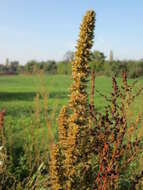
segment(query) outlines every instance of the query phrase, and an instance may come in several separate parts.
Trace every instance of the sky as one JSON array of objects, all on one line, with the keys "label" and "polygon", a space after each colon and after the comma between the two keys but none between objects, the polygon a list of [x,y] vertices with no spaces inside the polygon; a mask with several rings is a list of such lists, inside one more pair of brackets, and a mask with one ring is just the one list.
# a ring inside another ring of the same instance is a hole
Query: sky
[{"label": "sky", "polygon": [[94,44],[93,48],[102,52],[108,57],[111,49],[113,51],[115,59],[139,59],[143,58],[143,0],[0,0],[0,63],[4,63],[7,57],[10,61],[19,60],[22,65],[29,60],[62,60],[66,51],[74,51],[78,37],[80,24],[84,15],[87,10],[92,9],[96,11],[96,22]]}]

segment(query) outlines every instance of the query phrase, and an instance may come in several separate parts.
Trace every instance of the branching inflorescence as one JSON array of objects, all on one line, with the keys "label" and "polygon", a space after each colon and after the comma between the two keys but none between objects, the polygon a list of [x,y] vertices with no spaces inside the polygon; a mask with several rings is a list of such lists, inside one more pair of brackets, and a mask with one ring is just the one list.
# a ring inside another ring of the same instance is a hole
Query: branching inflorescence
[{"label": "branching inflorescence", "polygon": [[[105,108],[105,112],[96,112],[94,104],[94,77],[92,77],[92,81],[91,100],[89,105],[88,95],[87,92],[88,78],[90,71],[88,64],[90,60],[90,50],[93,44],[95,20],[95,12],[91,10],[92,11],[87,11],[80,29],[81,29],[79,39],[77,45],[74,59],[72,63],[72,73],[73,83],[71,88],[71,92],[69,104],[63,107],[58,118],[58,143],[53,145],[50,154],[50,169],[51,189],[56,190],[105,190],[120,190],[125,189],[132,190],[138,187],[140,188],[141,181],[143,178],[143,170],[141,169],[133,174],[132,165],[135,163],[139,165],[137,160],[142,158],[142,150],[143,146],[142,141],[143,135],[138,132],[143,127],[142,114],[139,115],[135,121],[129,121],[128,114],[129,108],[131,104],[142,91],[142,87],[134,96],[132,90],[136,83],[129,85],[127,81],[126,73],[124,72],[122,77],[123,79],[121,88],[119,87],[115,77],[112,78],[112,91],[109,98],[103,95],[108,104]],[[128,186],[125,187],[125,182],[123,176],[125,177],[128,182]]]}]

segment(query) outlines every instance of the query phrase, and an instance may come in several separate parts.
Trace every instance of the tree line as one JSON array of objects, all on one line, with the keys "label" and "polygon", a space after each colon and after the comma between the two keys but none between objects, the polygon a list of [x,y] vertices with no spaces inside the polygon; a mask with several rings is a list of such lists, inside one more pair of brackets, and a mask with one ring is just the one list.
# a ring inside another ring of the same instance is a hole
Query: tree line
[{"label": "tree line", "polygon": [[[70,51],[66,52],[64,57],[63,60],[59,61],[52,60],[44,61],[38,61],[34,60],[28,61],[25,65],[21,65],[18,61],[9,61],[7,58],[5,64],[0,64],[0,74],[19,74],[23,73],[30,74],[34,74],[41,70],[46,74],[64,74],[68,75],[72,73],[72,68],[71,64],[74,58],[74,52]],[[139,60],[114,60],[113,53],[111,50],[110,52],[108,61],[104,55],[105,54],[99,51],[95,50],[91,52],[90,61],[90,66],[97,76],[98,75],[102,75],[111,76],[116,75],[117,77],[121,76],[122,71],[126,71],[128,77],[131,78],[135,78],[139,77],[143,75],[143,59]]]}]

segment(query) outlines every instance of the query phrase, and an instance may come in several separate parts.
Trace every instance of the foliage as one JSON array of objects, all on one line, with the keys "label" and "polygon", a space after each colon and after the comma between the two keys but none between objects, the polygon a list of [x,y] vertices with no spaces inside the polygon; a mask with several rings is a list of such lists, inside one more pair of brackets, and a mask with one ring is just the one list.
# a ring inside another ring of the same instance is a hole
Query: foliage
[{"label": "foliage", "polygon": [[34,60],[30,61],[24,66],[25,72],[32,73],[30,74],[35,73],[41,70],[45,72],[45,73],[54,74],[57,72],[57,66],[55,61],[50,61],[50,60],[46,62],[43,61],[39,62],[38,62]]},{"label": "foliage", "polygon": [[[27,73],[28,74],[36,74],[42,71],[46,74],[58,74],[71,75],[72,71],[72,67],[71,63],[74,57],[72,51],[68,51],[65,55],[63,60],[56,62],[55,60],[41,61],[32,60],[27,62],[25,65],[19,65],[21,64],[17,61],[11,61],[7,60],[5,66],[4,64],[0,64],[0,75],[10,75]],[[137,78],[142,76],[143,74],[143,61],[141,60],[135,61],[137,60],[122,60],[124,61],[119,60],[115,60],[112,58],[113,54],[111,50],[110,55],[110,59],[109,61],[105,59],[105,55],[101,52],[97,50],[93,50],[95,51],[91,51],[91,54],[89,62],[92,71],[95,70],[96,76],[100,75],[109,76],[117,75],[115,76],[121,77],[122,72],[126,70],[128,78]]]},{"label": "foliage", "polygon": [[102,75],[113,76],[111,75],[116,75],[117,77],[121,77],[122,72],[125,71],[126,71],[128,77],[130,78],[134,78],[141,77],[143,74],[143,62],[141,61],[124,61],[116,60],[118,61],[113,60],[112,62],[106,61],[104,63],[104,68],[100,68],[99,70],[96,70],[96,73],[97,75],[102,73]]},{"label": "foliage", "polygon": [[96,70],[96,72],[102,71],[104,67],[105,56],[104,55],[102,52],[95,50],[92,52],[91,53],[91,57],[90,55],[91,63],[90,61],[91,68]]},{"label": "foliage", "polygon": [[72,70],[71,62],[61,61],[63,62],[59,62],[57,66],[57,74],[61,74],[70,75]]},{"label": "foliage", "polygon": [[7,60],[5,65],[1,64],[0,65],[0,73],[7,73],[12,74],[16,74],[20,72],[19,68],[20,68],[19,62],[17,61],[13,61],[9,62],[9,60]]}]

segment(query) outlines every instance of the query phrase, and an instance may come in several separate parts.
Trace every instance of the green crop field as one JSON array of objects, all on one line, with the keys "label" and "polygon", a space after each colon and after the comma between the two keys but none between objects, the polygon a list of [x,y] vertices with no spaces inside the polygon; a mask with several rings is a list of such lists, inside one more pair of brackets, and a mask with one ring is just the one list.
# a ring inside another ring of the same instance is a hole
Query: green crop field
[{"label": "green crop field", "polygon": [[[71,82],[71,76],[65,75],[19,75],[15,76],[0,76],[0,105],[1,109],[6,108],[5,127],[7,131],[9,137],[10,136],[14,135],[15,137],[20,135],[29,126],[33,118],[35,107],[34,99],[38,93],[41,94],[39,101],[40,112],[42,117],[43,113],[42,109],[43,105],[43,99],[42,94],[47,94],[47,105],[46,105],[52,127],[52,130],[55,136],[57,135],[57,118],[60,110],[62,106],[67,104],[69,99],[69,95]],[[100,77],[96,77],[95,84],[95,104],[98,111],[103,111],[106,104],[107,103],[103,97],[96,92],[96,89],[100,91],[103,94],[109,96],[112,89],[112,79],[109,77],[102,76]],[[133,107],[133,112],[137,113],[137,112],[141,111],[142,107],[142,96],[140,96],[134,104]],[[40,126],[42,126],[40,130],[47,130],[45,123],[41,117],[40,122]],[[138,80],[137,86],[135,90],[141,86],[143,82],[142,78]],[[121,85],[121,79],[118,79],[118,84]],[[90,81],[88,91],[90,92]],[[133,82],[133,80],[129,80],[129,82]]]},{"label": "green crop field", "polygon": [[[31,75],[18,75],[16,76],[4,76],[0,77],[0,104],[1,108],[5,108],[6,110],[6,116],[14,120],[19,120],[24,117],[29,117],[32,112],[34,104],[34,97],[35,97],[37,93],[45,93],[49,96],[47,101],[48,103],[47,107],[50,112],[55,109],[59,110],[62,106],[68,102],[70,88],[71,82],[71,77],[66,75],[47,75],[41,76],[35,75],[29,76]],[[95,81],[95,89],[99,90],[102,94],[109,96],[112,89],[112,80],[110,77],[100,76],[102,77],[97,77]],[[95,90],[95,103],[96,107],[98,110],[102,110],[105,106],[106,102],[102,96],[100,96]],[[141,98],[138,98],[136,103],[135,105],[136,109],[139,109],[141,104]],[[142,79],[138,79],[137,88],[141,87],[143,81]],[[121,79],[118,79],[119,86],[121,83]],[[135,81],[133,80],[129,80],[129,82]],[[42,101],[42,97],[40,101],[41,103]]]},{"label": "green crop field", "polygon": [[[48,113],[54,117],[49,116],[52,120],[51,122],[53,126],[53,130],[56,134],[56,119],[60,110],[60,108],[68,102],[71,82],[71,77],[67,75],[18,75],[16,76],[4,76],[0,77],[0,107],[6,109],[6,114],[5,125],[7,129],[9,128],[16,129],[16,131],[21,128],[25,128],[25,125],[29,125],[34,111],[34,99],[37,93],[41,94],[46,93],[48,98],[47,99],[47,107]],[[100,77],[96,77],[95,84],[95,89],[99,90],[103,94],[109,96],[112,89],[112,79],[109,77],[102,76]],[[95,104],[97,109],[101,111],[104,110],[104,105],[105,107],[106,102],[102,96],[95,91]],[[133,112],[137,112],[141,111],[142,103],[142,97],[140,96],[134,105]],[[143,80],[138,78],[137,88],[141,87]],[[44,98],[40,97],[40,105],[44,104],[43,103],[43,99]],[[118,79],[119,86],[121,83],[121,79]],[[44,124],[41,119],[41,125],[44,126]],[[129,80],[129,82],[133,82],[133,80]],[[90,82],[88,87],[90,88]]]},{"label": "green crop field", "polygon": [[19,118],[30,114],[33,107],[33,100],[37,93],[42,93],[43,91],[47,93],[48,97],[48,105],[49,109],[53,109],[52,108],[55,104],[62,105],[67,102],[68,90],[70,83],[69,77],[67,76],[51,76],[53,75],[47,76],[39,76],[33,75],[35,76],[18,75],[20,76],[10,76],[0,77],[0,84],[1,82],[0,91],[0,100],[1,108],[6,108],[7,112],[7,116],[9,116]]},{"label": "green crop field", "polygon": [[[8,150],[10,151],[10,155],[12,155],[13,162],[21,164],[22,161],[22,168],[23,166],[23,159],[25,159],[26,153],[23,154],[25,147],[28,146],[27,150],[31,151],[32,146],[38,146],[39,150],[43,150],[45,159],[47,155],[47,151],[49,148],[49,130],[45,121],[44,116],[44,111],[43,107],[46,106],[47,110],[48,116],[52,130],[52,134],[55,140],[57,140],[57,120],[59,112],[62,106],[67,104],[69,99],[70,86],[72,81],[71,76],[65,75],[19,75],[15,76],[0,76],[0,109],[6,108],[6,114],[4,124],[7,140]],[[112,79],[109,77],[102,76],[96,77],[95,84],[95,104],[98,111],[104,111],[105,104],[107,103],[103,97],[96,92],[96,89],[100,91],[103,94],[110,96],[110,92],[112,91]],[[142,94],[137,99],[132,108],[132,112],[136,114],[142,112]],[[15,164],[11,165],[14,169],[12,170],[17,178],[22,175],[23,169],[18,170],[21,165],[15,168]],[[143,79],[138,79],[137,87],[135,88],[134,93],[136,93],[138,88],[142,87]],[[122,84],[121,79],[119,78],[117,79],[119,86]],[[34,100],[37,94],[39,94],[39,100]],[[46,105],[45,104],[43,98],[46,97],[47,99]],[[90,92],[90,80],[89,85],[88,92]],[[129,84],[133,82],[133,80],[129,80]]]}]

